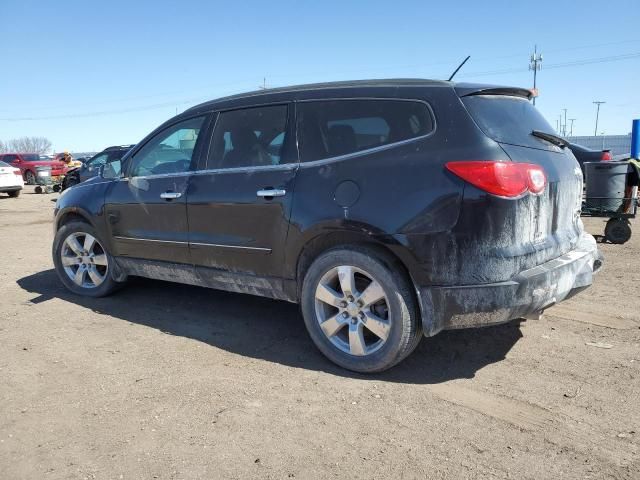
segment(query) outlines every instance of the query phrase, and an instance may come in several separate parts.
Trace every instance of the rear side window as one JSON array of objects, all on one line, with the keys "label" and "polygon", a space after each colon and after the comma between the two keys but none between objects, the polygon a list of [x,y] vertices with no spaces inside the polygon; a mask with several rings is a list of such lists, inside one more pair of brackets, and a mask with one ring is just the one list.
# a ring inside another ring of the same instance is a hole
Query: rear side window
[{"label": "rear side window", "polygon": [[474,95],[461,98],[471,116],[486,135],[497,142],[528,147],[555,149],[551,144],[530,134],[533,130],[537,130],[548,133],[554,133],[554,130],[538,110],[526,98],[501,95]]},{"label": "rear side window", "polygon": [[222,112],[216,123],[208,159],[208,168],[230,168],[268,166],[283,164],[289,161],[283,154],[286,140],[287,115],[288,109],[287,105],[275,105],[271,106],[257,107],[245,109]]},{"label": "rear side window", "polygon": [[302,161],[312,161],[345,155],[426,135],[433,131],[434,125],[430,110],[425,103],[414,101],[386,100],[332,100],[303,102],[298,105],[299,130],[301,134],[301,153]]}]

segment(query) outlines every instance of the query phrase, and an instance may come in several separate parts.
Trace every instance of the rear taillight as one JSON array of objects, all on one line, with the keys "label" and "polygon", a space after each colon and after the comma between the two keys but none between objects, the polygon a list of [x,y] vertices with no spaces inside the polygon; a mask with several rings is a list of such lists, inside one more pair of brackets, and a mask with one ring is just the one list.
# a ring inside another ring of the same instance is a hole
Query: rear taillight
[{"label": "rear taillight", "polygon": [[22,174],[20,170],[18,169],[13,169],[13,172],[14,174],[19,176],[22,177]]},{"label": "rear taillight", "polygon": [[495,161],[460,161],[458,162],[448,162],[445,167],[453,173],[481,190],[494,195],[505,197],[517,197],[527,192],[534,194],[539,194],[543,192],[547,183],[546,175],[543,169],[538,165],[526,163],[519,163]]},{"label": "rear taillight", "polygon": [[608,151],[606,150],[602,152],[601,160],[604,161],[610,161],[613,159],[612,155],[610,151]]}]

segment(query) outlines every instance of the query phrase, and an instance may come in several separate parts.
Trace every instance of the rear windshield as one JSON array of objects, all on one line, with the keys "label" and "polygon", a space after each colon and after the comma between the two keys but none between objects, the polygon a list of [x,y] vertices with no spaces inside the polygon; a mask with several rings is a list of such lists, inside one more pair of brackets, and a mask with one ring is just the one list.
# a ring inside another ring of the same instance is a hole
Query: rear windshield
[{"label": "rear windshield", "polygon": [[2,161],[0,161],[0,168],[8,168],[12,166]]},{"label": "rear windshield", "polygon": [[555,149],[551,144],[530,134],[534,130],[555,134],[554,130],[540,113],[527,99],[520,97],[497,95],[473,95],[464,97],[462,101],[472,117],[485,134],[497,142],[528,147]]}]

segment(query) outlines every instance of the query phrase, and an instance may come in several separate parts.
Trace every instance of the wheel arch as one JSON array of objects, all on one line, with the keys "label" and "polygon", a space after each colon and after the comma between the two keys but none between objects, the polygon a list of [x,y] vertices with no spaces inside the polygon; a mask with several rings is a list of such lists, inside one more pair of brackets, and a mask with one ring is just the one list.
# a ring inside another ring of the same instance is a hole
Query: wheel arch
[{"label": "wheel arch", "polygon": [[69,223],[73,221],[80,221],[88,224],[95,228],[96,227],[91,220],[91,216],[85,211],[79,208],[75,207],[69,207],[58,212],[55,219],[54,230],[56,232],[64,225]]},{"label": "wheel arch", "polygon": [[391,241],[392,237],[373,235],[362,230],[343,229],[319,232],[307,240],[297,254],[296,259],[295,279],[296,287],[296,298],[299,302],[304,277],[314,260],[327,251],[339,247],[360,246],[368,248],[377,252],[382,260],[388,263],[389,268],[398,268],[407,278],[415,290],[416,284],[408,261],[411,257],[410,253],[401,245],[397,242]]}]

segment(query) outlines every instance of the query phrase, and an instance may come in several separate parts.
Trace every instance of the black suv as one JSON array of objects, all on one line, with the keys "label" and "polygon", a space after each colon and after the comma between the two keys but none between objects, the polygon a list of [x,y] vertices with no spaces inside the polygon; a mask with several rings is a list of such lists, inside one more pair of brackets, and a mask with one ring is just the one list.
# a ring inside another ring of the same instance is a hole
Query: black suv
[{"label": "black suv", "polygon": [[124,145],[120,146],[114,146],[108,147],[104,150],[83,162],[82,166],[71,169],[67,171],[62,182],[62,190],[64,190],[98,175],[100,168],[115,161],[119,161],[134,145]]},{"label": "black suv", "polygon": [[306,326],[315,344],[330,360],[353,371],[372,372],[389,368],[409,355],[421,338],[448,329],[483,326],[539,315],[544,309],[588,287],[601,263],[594,238],[584,232],[580,217],[582,177],[576,158],[529,101],[530,92],[526,89],[403,79],[331,83],[268,90],[224,98],[193,107],[160,126],[126,155],[95,178],[67,191],[56,201],[53,258],[58,275],[68,289],[81,295],[104,296],[122,285],[129,276],[141,276],[299,302]]}]

